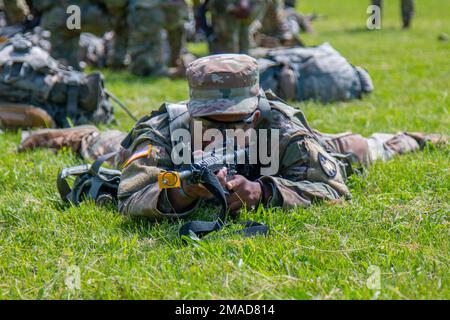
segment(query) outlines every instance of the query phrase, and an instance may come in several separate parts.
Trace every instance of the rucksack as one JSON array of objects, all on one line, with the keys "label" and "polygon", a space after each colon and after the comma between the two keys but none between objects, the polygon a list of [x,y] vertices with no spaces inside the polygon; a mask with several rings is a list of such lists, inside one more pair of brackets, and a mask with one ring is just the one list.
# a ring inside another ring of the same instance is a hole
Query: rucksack
[{"label": "rucksack", "polygon": [[312,47],[300,47],[269,50],[263,57],[258,59],[258,63],[260,71],[260,85],[265,90],[272,90],[283,99],[300,101],[311,100],[317,100],[326,103],[337,101],[344,101],[352,99],[361,99],[364,93],[373,91],[372,81],[367,71],[360,67],[353,66],[328,43]]},{"label": "rucksack", "polygon": [[[17,35],[0,46],[0,123],[5,127],[15,128],[20,127],[28,127],[30,123],[37,123],[44,122],[48,126],[65,127],[90,123],[110,123],[113,119],[113,109],[104,88],[104,82],[102,74],[97,72],[87,75],[60,64],[39,46],[35,45],[28,39],[21,35]],[[43,120],[35,114],[43,114]],[[34,108],[40,111],[32,112]]]}]

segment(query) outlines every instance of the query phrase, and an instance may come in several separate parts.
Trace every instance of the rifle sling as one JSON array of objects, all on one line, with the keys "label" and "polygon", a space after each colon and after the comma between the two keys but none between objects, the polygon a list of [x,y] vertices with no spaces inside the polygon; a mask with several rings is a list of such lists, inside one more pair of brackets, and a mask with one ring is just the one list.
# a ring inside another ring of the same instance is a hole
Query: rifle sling
[{"label": "rifle sling", "polygon": [[[201,172],[200,182],[221,202],[221,210],[215,221],[190,221],[186,223],[180,228],[179,233],[181,237],[186,236],[191,237],[193,233],[197,238],[201,238],[209,233],[222,229],[226,224],[226,220],[228,208],[226,198],[226,192],[213,172],[209,169],[205,169]],[[260,223],[249,221],[245,221],[243,229],[236,232],[237,234],[241,234],[247,237],[258,235],[266,235],[268,232],[268,227]]]},{"label": "rifle sling", "polygon": [[[190,233],[193,233],[196,237],[201,238],[206,235],[214,231],[218,231],[223,228],[227,224],[222,224],[217,220],[215,221],[190,221],[186,223],[180,228],[179,232],[181,237],[186,236],[192,238]],[[257,222],[251,221],[246,221],[241,224],[245,226],[244,228],[233,233],[242,235],[245,237],[250,237],[258,235],[267,235],[268,231],[268,227],[265,225]]]}]

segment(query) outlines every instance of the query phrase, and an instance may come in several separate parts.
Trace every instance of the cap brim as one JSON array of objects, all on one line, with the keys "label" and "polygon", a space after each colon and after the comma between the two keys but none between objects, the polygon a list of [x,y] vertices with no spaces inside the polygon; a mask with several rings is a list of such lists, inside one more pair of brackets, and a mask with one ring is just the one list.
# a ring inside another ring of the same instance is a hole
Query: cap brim
[{"label": "cap brim", "polygon": [[258,96],[252,97],[247,97],[228,99],[191,99],[188,103],[188,110],[192,117],[204,117],[220,115],[243,115],[253,113],[257,109],[258,103]]}]

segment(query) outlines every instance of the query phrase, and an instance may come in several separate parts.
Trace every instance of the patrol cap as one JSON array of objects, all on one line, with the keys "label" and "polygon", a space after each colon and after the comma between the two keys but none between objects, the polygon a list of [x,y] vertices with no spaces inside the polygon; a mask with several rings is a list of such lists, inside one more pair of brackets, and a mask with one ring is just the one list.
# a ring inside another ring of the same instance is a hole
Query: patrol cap
[{"label": "patrol cap", "polygon": [[190,93],[190,99],[188,103],[188,110],[192,117],[203,117],[217,115],[242,115],[249,114],[255,111],[258,105],[259,83],[259,72],[257,63],[255,59],[247,55],[241,54],[221,54],[204,57],[196,60],[189,65],[186,73],[189,85]]}]

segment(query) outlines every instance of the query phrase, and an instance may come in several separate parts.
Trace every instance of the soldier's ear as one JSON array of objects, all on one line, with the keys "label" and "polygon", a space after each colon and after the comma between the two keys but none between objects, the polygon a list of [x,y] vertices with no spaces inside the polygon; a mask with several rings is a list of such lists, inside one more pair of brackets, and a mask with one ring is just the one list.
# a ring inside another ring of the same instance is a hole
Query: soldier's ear
[{"label": "soldier's ear", "polygon": [[254,126],[252,127],[256,127],[256,126],[259,121],[261,116],[261,112],[260,110],[256,110],[254,116],[252,125]]}]

